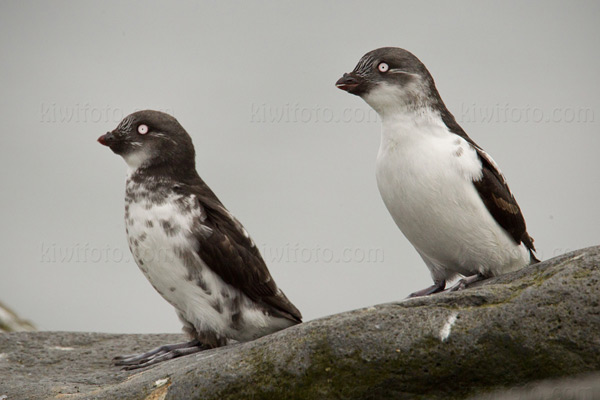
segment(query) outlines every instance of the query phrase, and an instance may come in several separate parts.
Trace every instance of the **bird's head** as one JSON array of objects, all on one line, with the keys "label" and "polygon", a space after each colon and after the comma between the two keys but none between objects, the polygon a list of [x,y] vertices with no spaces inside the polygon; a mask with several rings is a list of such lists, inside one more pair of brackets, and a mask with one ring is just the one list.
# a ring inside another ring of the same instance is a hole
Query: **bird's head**
[{"label": "bird's head", "polygon": [[336,87],[363,98],[367,103],[381,115],[388,113],[400,108],[417,109],[427,105],[438,96],[433,79],[424,65],[418,58],[408,51],[400,48],[390,47],[385,47],[371,51],[362,57],[352,72],[344,74],[336,83]]},{"label": "bird's head", "polygon": [[195,157],[194,148],[190,136],[174,117],[162,112],[150,110],[145,110],[133,113],[124,118],[115,129],[98,138],[98,142],[109,147],[115,153],[121,155],[131,169],[136,169],[142,167],[159,167],[164,166],[190,168],[195,169]]}]

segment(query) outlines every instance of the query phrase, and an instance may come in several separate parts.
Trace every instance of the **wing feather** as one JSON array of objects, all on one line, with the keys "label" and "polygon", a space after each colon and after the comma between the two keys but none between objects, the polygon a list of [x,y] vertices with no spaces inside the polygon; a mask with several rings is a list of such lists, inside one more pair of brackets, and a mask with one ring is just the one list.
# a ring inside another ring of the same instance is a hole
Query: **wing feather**
[{"label": "wing feather", "polygon": [[[282,291],[276,285],[259,251],[240,222],[232,216],[210,189],[203,182],[193,186],[180,185],[178,190],[196,198],[203,211],[202,224],[198,224],[192,233],[197,239],[197,253],[206,265],[227,283],[242,292],[252,300],[263,306],[272,314],[289,319],[295,322],[301,322],[302,317],[300,311],[290,302]],[[211,234],[206,236],[206,228],[210,228]]]}]

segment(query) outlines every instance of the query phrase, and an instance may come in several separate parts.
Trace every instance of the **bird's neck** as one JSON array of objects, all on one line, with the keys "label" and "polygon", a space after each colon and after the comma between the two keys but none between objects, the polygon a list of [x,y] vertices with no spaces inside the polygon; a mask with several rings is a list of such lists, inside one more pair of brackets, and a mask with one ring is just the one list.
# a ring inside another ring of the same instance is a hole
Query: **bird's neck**
[{"label": "bird's neck", "polygon": [[135,168],[130,168],[128,171],[128,180],[142,182],[149,179],[158,182],[176,182],[190,185],[197,184],[200,179],[193,162],[187,163],[166,163],[157,163],[145,164]]},{"label": "bird's neck", "polygon": [[415,108],[398,108],[393,112],[389,112],[382,115],[382,146],[392,143],[405,142],[424,139],[426,137],[434,136],[439,134],[440,130],[445,130],[446,128],[439,111],[427,106]]}]

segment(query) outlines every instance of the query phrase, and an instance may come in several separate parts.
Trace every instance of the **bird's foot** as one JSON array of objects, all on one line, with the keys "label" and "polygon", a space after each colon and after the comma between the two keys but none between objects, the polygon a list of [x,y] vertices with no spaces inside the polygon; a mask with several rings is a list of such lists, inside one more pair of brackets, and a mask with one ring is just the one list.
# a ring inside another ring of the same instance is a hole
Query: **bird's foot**
[{"label": "bird's foot", "polygon": [[443,281],[436,282],[431,286],[421,290],[415,292],[410,294],[407,298],[421,297],[441,292],[444,290],[446,283],[444,279]]},{"label": "bird's foot", "polygon": [[131,370],[145,367],[159,363],[168,360],[209,349],[210,347],[195,339],[188,342],[160,346],[148,352],[136,355],[117,356],[113,360],[114,365],[123,367],[123,370]]},{"label": "bird's foot", "polygon": [[479,281],[486,279],[487,278],[480,274],[476,274],[471,276],[460,279],[456,284],[449,288],[444,291],[447,292],[452,292],[459,291],[465,289],[472,284]]}]

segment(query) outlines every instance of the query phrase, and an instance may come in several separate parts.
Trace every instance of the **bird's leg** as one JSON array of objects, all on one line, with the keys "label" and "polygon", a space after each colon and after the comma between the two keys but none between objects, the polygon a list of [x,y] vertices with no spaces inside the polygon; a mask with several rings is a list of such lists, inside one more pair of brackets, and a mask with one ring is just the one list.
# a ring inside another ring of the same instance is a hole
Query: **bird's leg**
[{"label": "bird's leg", "polygon": [[198,341],[200,340],[195,339],[188,342],[160,346],[148,352],[136,355],[117,356],[113,360],[114,365],[119,366],[123,366],[123,370],[129,370],[146,367],[160,362],[206,350],[211,347]]},{"label": "bird's leg", "polygon": [[462,290],[474,283],[488,278],[483,275],[479,273],[474,275],[460,279],[456,284],[444,291],[448,292],[452,292]]},{"label": "bird's leg", "polygon": [[432,294],[438,293],[444,290],[446,282],[445,280],[441,280],[439,281],[435,281],[433,285],[424,289],[415,292],[410,294],[407,298],[411,298],[425,296]]}]

